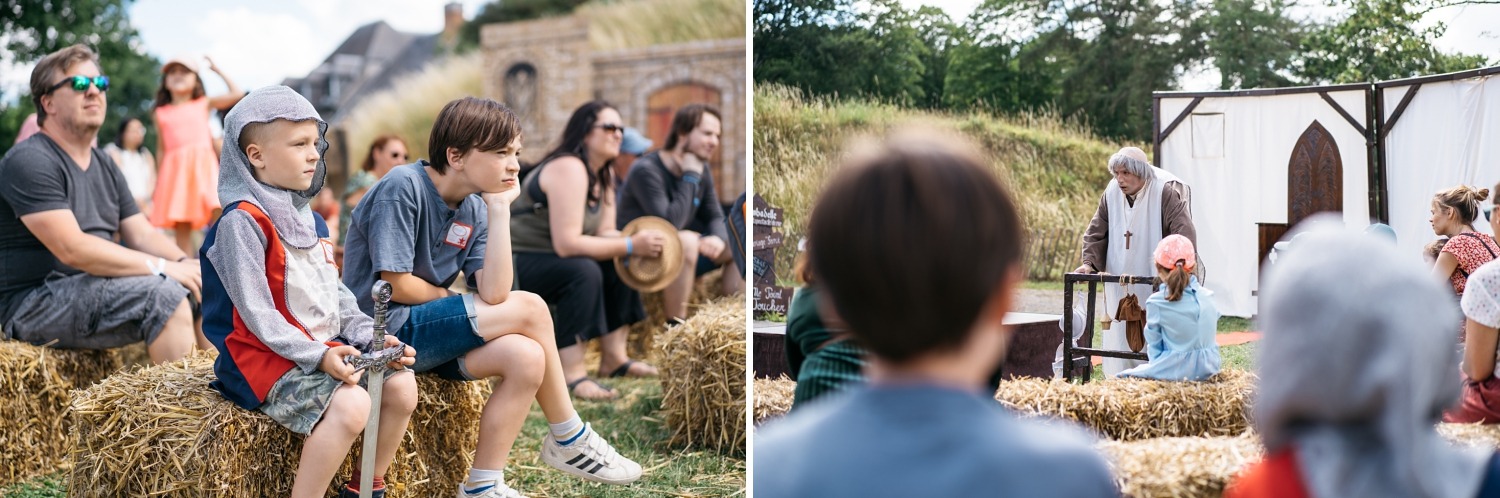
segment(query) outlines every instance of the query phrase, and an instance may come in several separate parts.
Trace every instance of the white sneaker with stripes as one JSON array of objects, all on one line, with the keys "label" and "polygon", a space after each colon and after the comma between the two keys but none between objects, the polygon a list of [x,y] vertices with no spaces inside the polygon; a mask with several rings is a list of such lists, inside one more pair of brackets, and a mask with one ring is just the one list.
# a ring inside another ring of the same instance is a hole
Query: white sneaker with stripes
[{"label": "white sneaker with stripes", "polygon": [[592,429],[591,425],[586,424],[581,435],[569,445],[562,445],[549,435],[544,440],[541,457],[544,462],[555,468],[587,480],[609,484],[628,484],[637,480],[642,474],[641,465],[620,455],[614,448]]}]

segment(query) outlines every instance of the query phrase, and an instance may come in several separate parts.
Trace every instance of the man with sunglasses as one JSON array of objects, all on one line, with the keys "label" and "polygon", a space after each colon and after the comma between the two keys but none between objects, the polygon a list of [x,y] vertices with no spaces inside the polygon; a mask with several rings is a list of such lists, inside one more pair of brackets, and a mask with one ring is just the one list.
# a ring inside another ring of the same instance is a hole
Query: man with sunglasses
[{"label": "man with sunglasses", "polygon": [[199,264],[151,227],[135,203],[120,170],[106,154],[91,145],[104,120],[109,77],[100,74],[96,53],[84,45],[74,45],[45,56],[32,71],[30,85],[41,131],[13,148],[0,161],[0,325],[5,338],[69,349],[107,349],[144,341],[153,364],[186,357],[197,343],[205,345],[195,328],[189,298],[198,294],[201,282]]},{"label": "man with sunglasses", "polygon": [[[640,157],[632,167],[620,195],[618,223],[621,228],[640,216],[657,216],[672,222],[679,230],[685,261],[684,270],[675,281],[663,290],[664,309],[670,321],[679,321],[686,318],[687,300],[692,291],[700,256],[708,262],[704,272],[733,260],[733,254],[727,247],[728,236],[722,207],[719,202],[711,173],[706,165],[718,150],[722,127],[721,115],[714,107],[702,104],[688,104],[676,111],[670,132],[661,151]],[[744,284],[739,272],[729,271],[723,274],[723,291],[727,294],[738,292]]]}]

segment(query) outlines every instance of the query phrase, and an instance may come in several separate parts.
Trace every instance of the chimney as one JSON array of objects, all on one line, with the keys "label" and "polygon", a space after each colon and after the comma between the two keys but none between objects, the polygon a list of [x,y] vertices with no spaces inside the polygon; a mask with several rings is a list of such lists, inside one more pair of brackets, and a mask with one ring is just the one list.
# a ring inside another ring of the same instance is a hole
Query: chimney
[{"label": "chimney", "polygon": [[462,3],[456,2],[450,2],[444,6],[444,27],[441,35],[441,39],[444,44],[450,48],[456,46],[458,34],[465,22]]}]

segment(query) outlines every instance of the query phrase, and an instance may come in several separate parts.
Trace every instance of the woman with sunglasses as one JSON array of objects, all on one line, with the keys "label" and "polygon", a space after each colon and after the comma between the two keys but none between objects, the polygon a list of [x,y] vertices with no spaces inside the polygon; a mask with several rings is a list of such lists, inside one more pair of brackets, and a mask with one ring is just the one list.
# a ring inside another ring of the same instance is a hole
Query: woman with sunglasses
[{"label": "woman with sunglasses", "polygon": [[667,235],[655,230],[644,230],[632,237],[622,237],[616,226],[615,197],[610,165],[619,153],[624,127],[619,112],[604,101],[590,101],[574,111],[557,146],[524,178],[521,196],[513,203],[511,225],[519,289],[535,293],[556,308],[554,331],[565,378],[575,398],[599,400],[615,398],[615,392],[588,378],[582,342],[602,337],[599,373],[633,368],[643,374],[655,374],[652,366],[630,360],[626,351],[629,325],[646,318],[640,295],[620,280],[611,261],[616,257],[629,254],[660,255]]},{"label": "woman with sunglasses", "polygon": [[205,57],[210,69],[221,77],[228,88],[225,94],[208,97],[196,63],[192,59],[180,57],[168,61],[163,67],[161,83],[154,102],[154,117],[158,127],[160,160],[157,183],[149,217],[154,226],[174,230],[177,244],[183,251],[192,253],[192,232],[207,227],[219,205],[217,193],[218,157],[210,127],[211,111],[215,109],[225,113],[245,95],[211,60]]},{"label": "woman with sunglasses", "polygon": [[385,134],[373,139],[361,168],[348,178],[345,184],[339,220],[339,246],[343,245],[352,211],[374,183],[382,178],[396,166],[409,163],[408,147],[402,138],[393,134]]},{"label": "woman with sunglasses", "polygon": [[[1443,246],[1434,265],[1434,274],[1441,279],[1449,281],[1455,293],[1462,298],[1470,275],[1480,267],[1500,256],[1500,244],[1490,237],[1476,230],[1474,224],[1481,211],[1482,202],[1488,198],[1490,191],[1486,189],[1476,189],[1464,184],[1437,193],[1432,200],[1430,223],[1435,235],[1449,237],[1449,241]],[[1461,327],[1459,337],[1461,343],[1464,339],[1464,334]]]}]

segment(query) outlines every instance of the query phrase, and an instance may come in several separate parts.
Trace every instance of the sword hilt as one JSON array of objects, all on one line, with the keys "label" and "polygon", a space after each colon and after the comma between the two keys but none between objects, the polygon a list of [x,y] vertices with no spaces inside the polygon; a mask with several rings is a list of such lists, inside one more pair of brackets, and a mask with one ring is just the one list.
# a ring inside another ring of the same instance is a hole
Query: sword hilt
[{"label": "sword hilt", "polygon": [[388,282],[381,280],[377,280],[371,289],[374,306],[374,318],[373,339],[370,345],[370,350],[374,351],[384,347],[386,331],[386,322],[388,306],[393,294],[392,286]]}]

